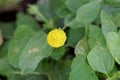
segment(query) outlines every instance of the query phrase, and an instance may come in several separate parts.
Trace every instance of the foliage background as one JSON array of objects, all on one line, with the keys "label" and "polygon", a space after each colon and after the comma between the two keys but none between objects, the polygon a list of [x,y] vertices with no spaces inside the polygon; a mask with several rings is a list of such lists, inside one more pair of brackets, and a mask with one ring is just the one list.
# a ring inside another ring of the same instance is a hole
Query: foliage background
[{"label": "foliage background", "polygon": [[[12,9],[8,8],[4,10],[0,9],[1,14],[8,13],[11,9],[16,15],[15,19],[8,21],[1,20],[0,23],[1,36],[0,57],[0,74],[7,77],[8,80],[106,80],[104,79],[111,80],[119,80],[120,78],[119,66],[120,62],[120,44],[119,46],[120,40],[119,33],[120,19],[120,0],[39,0],[33,5],[24,5],[25,2],[18,3],[21,0],[1,0],[0,5],[4,9],[4,6],[7,6],[13,3],[14,4],[19,3],[18,7]],[[61,28],[66,32],[67,38],[65,45],[59,48],[53,48],[47,44],[46,37],[49,31],[55,28]],[[11,19],[9,14],[6,15]],[[6,19],[8,17],[3,17]]]}]

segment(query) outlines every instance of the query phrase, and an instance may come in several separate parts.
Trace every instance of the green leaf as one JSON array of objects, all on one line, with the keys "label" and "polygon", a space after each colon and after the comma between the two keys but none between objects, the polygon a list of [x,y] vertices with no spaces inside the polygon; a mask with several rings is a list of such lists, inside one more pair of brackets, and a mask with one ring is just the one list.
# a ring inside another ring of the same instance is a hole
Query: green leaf
[{"label": "green leaf", "polygon": [[6,41],[6,43],[5,41],[3,45],[0,49],[0,58],[2,58],[6,56],[8,52],[8,47],[10,43],[10,41]]},{"label": "green leaf", "polygon": [[84,38],[80,40],[77,44],[75,48],[75,53],[76,55],[80,54],[86,56],[89,50],[87,38],[85,36]]},{"label": "green leaf", "polygon": [[94,46],[94,47],[89,53],[87,57],[89,63],[92,68],[96,71],[107,74],[113,69],[114,64],[114,60],[112,56],[107,48],[100,45],[102,44],[98,43]]},{"label": "green leaf", "polygon": [[88,36],[88,42],[90,49],[92,49],[96,43],[96,41],[99,41],[103,46],[106,45],[106,42],[103,34],[101,29],[97,26],[93,25],[90,25],[89,27]]},{"label": "green leaf", "polygon": [[17,75],[19,74],[15,75],[14,76],[9,78],[9,80],[48,80],[46,76],[37,75],[33,74],[27,75]]},{"label": "green leaf", "polygon": [[97,1],[93,1],[89,3],[85,5],[84,5],[77,10],[76,18],[74,20],[67,24],[67,26],[72,27],[70,28],[75,28],[82,27],[86,24],[89,24],[93,22],[96,18],[100,11],[101,7],[100,3]]},{"label": "green leaf", "polygon": [[67,0],[66,2],[66,6],[74,13],[76,13],[77,9],[83,5],[89,2],[89,0]]},{"label": "green leaf", "polygon": [[15,23],[12,22],[8,23],[4,23],[0,22],[0,28],[2,31],[3,38],[7,39],[11,39],[13,36],[13,35],[15,28]]},{"label": "green leaf", "polygon": [[109,32],[106,37],[107,44],[108,48],[112,55],[119,64],[120,64],[120,38],[119,34],[118,34],[115,32]]},{"label": "green leaf", "polygon": [[64,18],[64,25],[66,25],[75,18],[75,15],[70,15]]},{"label": "green leaf", "polygon": [[78,55],[74,60],[71,67],[72,67],[72,70],[70,74],[69,80],[79,80],[77,79],[82,80],[98,80],[97,75],[96,77],[95,73],[87,63],[85,57],[80,55]]},{"label": "green leaf", "polygon": [[116,57],[115,58],[116,61],[119,65],[120,63],[120,56]]},{"label": "green leaf", "polygon": [[76,29],[84,27],[84,24],[81,22],[79,22],[81,21],[76,18],[66,24],[68,26],[71,28]]},{"label": "green leaf", "polygon": [[109,3],[107,4],[111,3],[115,4],[116,3],[120,3],[120,0],[104,0],[104,3]]},{"label": "green leaf", "polygon": [[63,7],[62,5],[62,7],[58,9],[57,14],[59,17],[63,18],[71,16],[72,14],[68,8],[64,5]]},{"label": "green leaf", "polygon": [[50,56],[54,59],[57,60],[59,60],[65,53],[65,47],[63,46],[64,47],[55,48]]},{"label": "green leaf", "polygon": [[[119,21],[120,18],[120,14],[119,16],[120,12],[120,7],[117,7],[108,5],[104,5],[103,8],[103,9],[110,17],[116,26],[119,27],[120,23],[120,19]],[[113,5],[114,5],[114,4],[113,3]],[[117,5],[116,4],[116,6],[117,6]],[[120,5],[119,4],[119,6],[120,6]]]},{"label": "green leaf", "polygon": [[120,29],[118,32],[118,35],[120,35]]},{"label": "green leaf", "polygon": [[52,62],[48,65],[50,65],[49,68],[50,69],[48,73],[49,77],[49,79],[54,80],[68,80],[70,71],[70,65],[71,61],[69,60],[64,61],[60,60],[62,61],[56,61],[58,62],[50,61]]},{"label": "green leaf", "polygon": [[117,28],[108,15],[103,11],[101,11],[101,17],[102,29],[104,36],[105,36],[105,38],[108,33],[109,32],[113,31],[117,32]]},{"label": "green leaf", "polygon": [[35,72],[38,72],[39,74],[43,74],[49,71],[50,66],[49,63],[50,59],[48,58],[46,58],[42,60],[39,64],[35,70]]},{"label": "green leaf", "polygon": [[[49,20],[53,21],[55,23],[53,24],[59,27],[61,27],[62,24],[63,26],[63,19],[59,18],[59,16],[57,14],[59,9],[64,6],[64,2],[67,0],[38,0],[37,5],[39,8],[39,12],[40,12]],[[42,20],[39,18],[38,16],[39,20]],[[48,23],[47,25],[49,25]],[[53,25],[52,27],[54,27]],[[49,22],[49,21],[48,20],[48,22]]]},{"label": "green leaf", "polygon": [[42,1],[44,0],[39,0],[36,5],[39,7],[39,11],[47,18],[48,18],[48,19],[52,17],[52,11],[50,11],[51,7],[50,6],[50,0],[46,0]]},{"label": "green leaf", "polygon": [[40,30],[40,26],[36,20],[31,16],[23,13],[18,13],[17,15],[17,19],[16,23],[17,27],[21,26],[22,25],[27,25],[31,27],[33,27],[33,29],[38,30]]},{"label": "green leaf", "polygon": [[6,77],[10,77],[12,74],[13,69],[9,63],[8,62],[7,54],[8,52],[8,47],[10,43],[10,41],[6,41],[2,47],[0,49],[0,74],[6,76]]},{"label": "green leaf", "polygon": [[8,64],[8,60],[7,57],[2,57],[4,58],[0,58],[0,74],[1,74],[8,77],[10,76],[13,70],[9,63]]},{"label": "green leaf", "polygon": [[98,80],[98,79],[94,72],[89,66],[85,64],[81,65],[80,64],[78,65],[71,71],[70,75],[69,80],[78,80],[76,79],[83,80]]},{"label": "green leaf", "polygon": [[83,55],[77,54],[79,55],[75,55],[77,56],[73,59],[71,66],[71,69],[75,68],[76,66],[81,64],[82,65],[86,63],[86,59],[85,61],[86,57]]},{"label": "green leaf", "polygon": [[47,35],[43,32],[41,31],[39,32],[37,32],[29,41],[22,51],[22,54],[20,55],[19,64],[20,68],[24,74],[32,72],[35,70],[41,60],[47,57],[50,57],[48,56],[52,53],[53,49],[53,48],[49,46],[46,40]]},{"label": "green leaf", "polygon": [[43,61],[42,59],[42,64],[40,63],[37,69],[35,70],[41,74],[46,74],[50,80],[68,80],[69,75],[70,71],[70,68],[71,60],[61,60],[57,61],[49,59],[44,59]]},{"label": "green leaf", "polygon": [[22,26],[19,26],[14,33],[14,36],[12,42],[10,44],[8,52],[8,59],[10,64],[15,67],[19,68],[19,57],[21,54],[22,50],[27,43],[28,41],[31,37],[31,35],[32,37],[35,31],[30,27],[25,25]]},{"label": "green leaf", "polygon": [[[67,40],[67,44],[71,46],[71,47],[75,47],[79,40],[84,36],[85,32],[84,28],[79,28],[77,29],[69,29],[67,38],[68,38]],[[78,35],[79,33],[79,37]]]},{"label": "green leaf", "polygon": [[56,14],[58,9],[62,6],[64,5],[65,0],[39,0],[37,3],[38,8],[39,6],[39,10],[47,19],[56,18],[57,18]]}]

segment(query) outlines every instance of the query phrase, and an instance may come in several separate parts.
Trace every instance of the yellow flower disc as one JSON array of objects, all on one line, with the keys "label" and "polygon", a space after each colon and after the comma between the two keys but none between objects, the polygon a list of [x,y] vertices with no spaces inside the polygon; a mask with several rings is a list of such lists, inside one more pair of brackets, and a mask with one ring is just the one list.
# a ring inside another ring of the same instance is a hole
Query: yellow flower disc
[{"label": "yellow flower disc", "polygon": [[59,47],[63,46],[65,43],[66,39],[66,35],[64,31],[60,29],[55,29],[49,32],[47,37],[47,41],[50,46],[58,48]]}]

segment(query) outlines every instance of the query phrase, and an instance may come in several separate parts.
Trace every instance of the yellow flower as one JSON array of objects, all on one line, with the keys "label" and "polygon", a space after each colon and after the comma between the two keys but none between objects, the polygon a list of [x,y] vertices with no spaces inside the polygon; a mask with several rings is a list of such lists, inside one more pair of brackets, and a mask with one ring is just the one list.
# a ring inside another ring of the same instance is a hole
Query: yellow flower
[{"label": "yellow flower", "polygon": [[49,45],[56,48],[60,47],[64,45],[66,40],[66,35],[64,31],[60,29],[55,29],[49,32],[47,37],[47,41]]}]

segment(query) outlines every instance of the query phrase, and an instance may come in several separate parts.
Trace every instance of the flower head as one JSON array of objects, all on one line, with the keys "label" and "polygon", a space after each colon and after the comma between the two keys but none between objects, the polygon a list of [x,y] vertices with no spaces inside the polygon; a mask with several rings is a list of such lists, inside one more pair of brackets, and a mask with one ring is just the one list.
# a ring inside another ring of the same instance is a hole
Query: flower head
[{"label": "flower head", "polygon": [[60,29],[55,29],[49,32],[47,37],[47,41],[49,45],[56,48],[60,47],[64,45],[66,40],[66,35],[64,31]]}]

